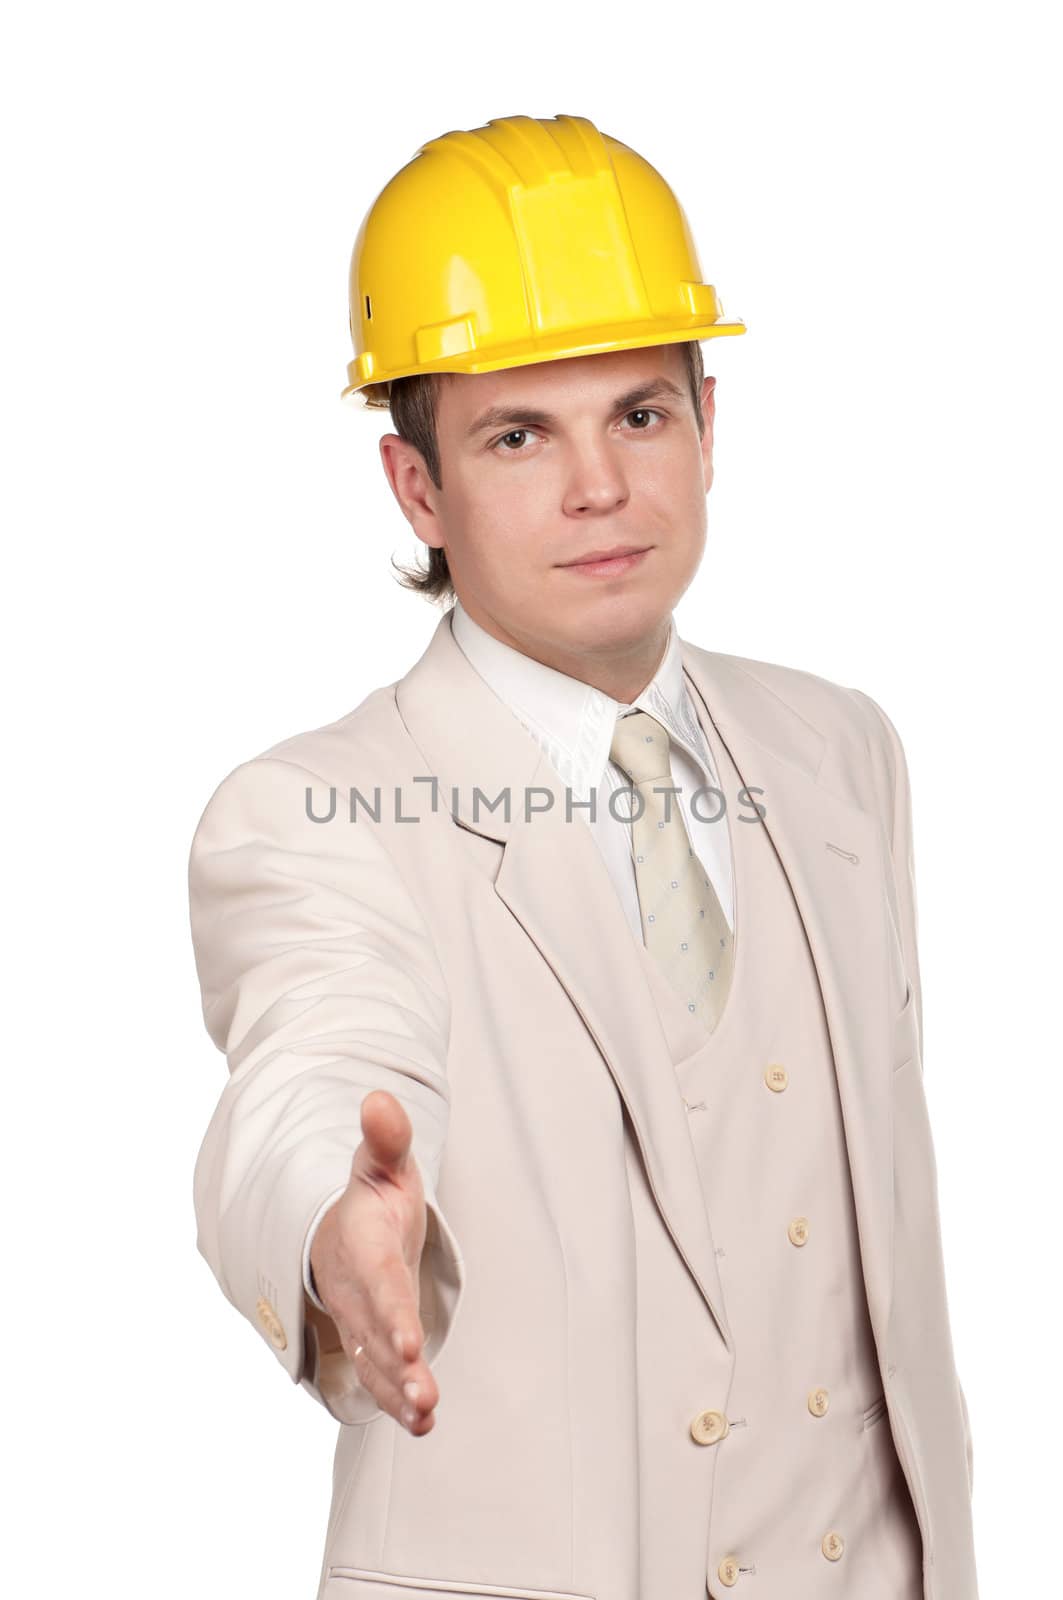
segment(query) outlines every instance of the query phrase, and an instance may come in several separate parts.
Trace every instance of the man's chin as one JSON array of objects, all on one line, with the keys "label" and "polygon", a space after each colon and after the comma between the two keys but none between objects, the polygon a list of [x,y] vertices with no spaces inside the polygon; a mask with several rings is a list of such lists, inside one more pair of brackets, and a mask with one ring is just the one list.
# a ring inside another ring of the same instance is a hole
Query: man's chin
[{"label": "man's chin", "polygon": [[597,648],[617,650],[633,646],[652,637],[668,624],[674,605],[670,594],[662,595],[657,588],[640,587],[623,593],[599,591],[582,597],[578,603],[569,598],[552,610],[541,615],[539,621],[543,630],[559,642],[562,633],[570,639],[573,650],[583,652]]}]

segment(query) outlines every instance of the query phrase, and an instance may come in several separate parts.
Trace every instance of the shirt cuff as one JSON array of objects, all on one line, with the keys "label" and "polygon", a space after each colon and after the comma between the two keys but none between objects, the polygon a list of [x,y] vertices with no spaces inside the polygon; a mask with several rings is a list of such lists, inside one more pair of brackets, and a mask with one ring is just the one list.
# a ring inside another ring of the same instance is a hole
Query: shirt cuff
[{"label": "shirt cuff", "polygon": [[327,1310],[317,1293],[313,1278],[310,1255],[313,1239],[317,1228],[326,1212],[345,1191],[346,1186],[336,1190],[325,1199],[314,1215],[307,1230],[303,1249],[302,1268],[303,1285],[310,1300],[316,1307],[327,1314]]}]

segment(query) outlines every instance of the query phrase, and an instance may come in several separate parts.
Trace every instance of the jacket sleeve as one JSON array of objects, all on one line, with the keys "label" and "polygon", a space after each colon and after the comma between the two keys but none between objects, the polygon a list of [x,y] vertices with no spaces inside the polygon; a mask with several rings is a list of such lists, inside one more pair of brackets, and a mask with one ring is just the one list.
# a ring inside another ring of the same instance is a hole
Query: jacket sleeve
[{"label": "jacket sleeve", "polygon": [[[922,1001],[918,954],[918,913],[915,871],[910,780],[905,753],[895,726],[880,705],[862,691],[854,691],[873,714],[873,731],[878,731],[886,776],[886,785],[891,797],[886,827],[890,842],[900,919],[900,933],[908,977],[912,985],[921,1063],[923,1059],[923,1028]],[[962,1385],[957,1378],[964,1424],[969,1488],[973,1491],[973,1445],[968,1407]]]},{"label": "jacket sleeve", "polygon": [[401,1100],[413,1127],[412,1153],[423,1181],[428,1225],[419,1281],[425,1360],[431,1365],[446,1342],[465,1286],[462,1254],[435,1195],[448,1124],[449,997],[429,931],[371,820],[315,822],[308,813],[307,789],[313,790],[315,815],[324,811],[321,781],[293,763],[261,755],[233,770],[214,792],[197,826],[189,857],[189,901],[192,938],[206,1030],[228,1061],[229,1074],[197,1155],[193,1183],[198,1246],[227,1298],[266,1341],[294,1383],[301,1383],[339,1422],[360,1424],[382,1413],[342,1348],[334,1321],[305,1293],[303,1269],[308,1232],[326,1201],[344,1192],[361,1133],[360,1108],[366,1093],[382,1087]]}]

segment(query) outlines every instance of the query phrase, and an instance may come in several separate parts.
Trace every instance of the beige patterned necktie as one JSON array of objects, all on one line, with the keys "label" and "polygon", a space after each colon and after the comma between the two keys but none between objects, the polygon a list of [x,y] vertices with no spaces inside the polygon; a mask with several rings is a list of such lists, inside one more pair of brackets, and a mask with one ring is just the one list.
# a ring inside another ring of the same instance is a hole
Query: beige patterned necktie
[{"label": "beige patterned necktie", "polygon": [[631,830],[632,853],[645,944],[687,1006],[712,1032],[726,1002],[733,965],[733,938],[717,894],[691,844],[676,794],[662,792],[676,783],[671,768],[669,735],[661,722],[642,710],[618,716],[610,752],[611,759],[627,774],[643,803],[638,816],[639,800],[633,796]]}]

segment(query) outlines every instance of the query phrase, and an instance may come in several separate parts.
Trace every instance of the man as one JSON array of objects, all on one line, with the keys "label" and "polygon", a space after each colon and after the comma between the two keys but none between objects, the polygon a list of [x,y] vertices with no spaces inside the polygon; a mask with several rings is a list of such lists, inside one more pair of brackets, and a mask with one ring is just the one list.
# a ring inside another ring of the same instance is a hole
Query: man
[{"label": "man", "polygon": [[703,376],[699,340],[735,331],[702,278],[679,204],[656,171],[584,118],[516,118],[430,141],[373,204],[352,260],[350,391],[390,405],[399,430],[380,441],[387,480],[430,560],[408,583],[452,604],[412,669],[331,725],[288,738],[226,776],[199,821],[190,859],[192,927],[207,1027],[231,1069],[195,1169],[199,1244],[223,1290],[341,1425],[319,1600],[489,1595],[557,1600],[692,1600],[738,1590],[762,1600],[976,1600],[970,1428],[952,1353],[925,1096],[908,774],[894,724],[869,696],[798,669],[711,652],[677,637],[672,613],[703,558],[716,380]]}]

